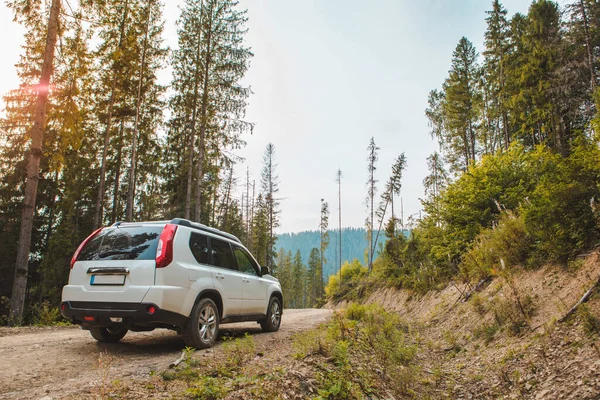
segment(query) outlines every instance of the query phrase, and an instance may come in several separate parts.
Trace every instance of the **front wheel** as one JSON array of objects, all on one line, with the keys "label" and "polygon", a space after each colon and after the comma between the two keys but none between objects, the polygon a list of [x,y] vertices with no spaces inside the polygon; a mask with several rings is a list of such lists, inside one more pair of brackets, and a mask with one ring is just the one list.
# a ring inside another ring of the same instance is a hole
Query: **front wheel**
[{"label": "front wheel", "polygon": [[213,346],[217,338],[219,326],[219,312],[215,303],[209,298],[204,298],[198,302],[192,311],[192,314],[184,331],[184,341],[187,346],[199,349],[204,349]]},{"label": "front wheel", "polygon": [[278,330],[280,326],[281,322],[281,315],[282,307],[281,302],[277,297],[273,296],[270,300],[267,312],[267,318],[259,322],[263,331],[268,332],[274,332]]},{"label": "front wheel", "polygon": [[91,336],[95,339],[100,342],[107,343],[116,343],[120,341],[126,334],[128,330],[122,327],[110,327],[106,328],[102,327],[91,327],[90,330]]}]

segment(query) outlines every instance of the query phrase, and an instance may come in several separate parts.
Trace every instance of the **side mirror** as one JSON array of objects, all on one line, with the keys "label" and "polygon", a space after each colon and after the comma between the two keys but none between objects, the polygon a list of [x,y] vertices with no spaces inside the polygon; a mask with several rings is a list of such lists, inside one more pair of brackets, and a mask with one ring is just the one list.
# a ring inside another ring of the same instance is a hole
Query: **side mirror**
[{"label": "side mirror", "polygon": [[261,276],[264,275],[269,275],[270,273],[269,267],[263,266],[261,268]]}]

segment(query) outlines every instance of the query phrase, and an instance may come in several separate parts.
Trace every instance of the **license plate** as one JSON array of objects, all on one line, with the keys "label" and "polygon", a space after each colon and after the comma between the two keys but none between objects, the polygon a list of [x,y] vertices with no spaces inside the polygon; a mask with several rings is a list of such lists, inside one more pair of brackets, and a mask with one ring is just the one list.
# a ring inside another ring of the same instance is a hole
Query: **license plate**
[{"label": "license plate", "polygon": [[125,281],[125,275],[91,275],[90,285],[124,285]]}]

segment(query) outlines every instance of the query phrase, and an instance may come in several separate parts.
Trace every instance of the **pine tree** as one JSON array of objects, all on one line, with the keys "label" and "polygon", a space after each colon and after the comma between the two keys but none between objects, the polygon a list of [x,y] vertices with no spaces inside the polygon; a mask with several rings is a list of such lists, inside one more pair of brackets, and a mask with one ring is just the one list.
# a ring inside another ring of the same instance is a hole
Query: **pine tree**
[{"label": "pine tree", "polygon": [[[130,107],[135,108],[130,136],[129,165],[127,184],[127,194],[125,212],[125,219],[129,221],[133,220],[135,214],[136,202],[137,184],[143,193],[148,194],[148,186],[153,184],[153,175],[158,174],[159,145],[156,133],[162,122],[162,109],[164,105],[162,97],[166,89],[157,83],[157,75],[166,58],[167,49],[162,46],[163,23],[161,19],[162,13],[162,7],[157,0],[146,0],[139,13],[140,18],[135,24],[139,37],[136,45],[139,56],[137,73],[134,81],[135,93],[135,101],[132,95],[132,103]],[[138,164],[144,167],[138,170]],[[147,204],[142,204],[145,209]]]},{"label": "pine tree", "polygon": [[[487,126],[487,133],[493,135],[493,142],[501,143],[503,148],[507,149],[511,141],[510,134],[511,130],[508,117],[508,95],[506,85],[506,72],[509,49],[509,37],[510,25],[506,17],[507,11],[498,0],[492,0],[492,11],[487,11],[487,29],[485,33],[485,44],[483,72],[484,78],[484,85],[483,89],[486,94],[486,103],[489,103],[489,122]],[[493,146],[489,152],[493,153]]]},{"label": "pine tree", "polygon": [[275,272],[275,276],[279,279],[282,289],[283,293],[288,293],[284,299],[285,304],[284,305],[285,308],[294,308],[290,305],[293,304],[293,292],[292,294],[293,281],[292,268],[293,270],[292,260],[292,256],[291,251],[286,252],[284,249],[280,248],[278,253],[277,260],[277,268]]},{"label": "pine tree", "polygon": [[367,196],[366,200],[369,211],[369,216],[366,221],[368,240],[368,262],[369,272],[372,268],[373,258],[372,248],[373,250],[373,238],[374,216],[375,211],[374,208],[374,200],[376,193],[376,186],[377,180],[375,179],[376,163],[378,160],[378,155],[377,153],[379,149],[376,145],[373,136],[367,149],[368,153],[367,161],[368,165]]},{"label": "pine tree", "polygon": [[306,300],[304,294],[306,287],[306,270],[303,264],[301,255],[299,250],[297,250],[292,263],[291,279],[292,281],[291,286],[291,290],[289,295],[290,299],[288,303],[290,308],[304,308]]},{"label": "pine tree", "polygon": [[29,147],[23,204],[19,234],[14,277],[10,308],[10,322],[19,325],[22,321],[26,295],[31,239],[33,227],[33,219],[35,212],[40,166],[40,162],[43,152],[44,129],[46,121],[46,112],[54,61],[54,52],[59,33],[59,17],[61,6],[60,0],[52,0],[46,31],[46,40],[39,82],[37,86],[36,102],[32,127],[29,133],[32,142]]},{"label": "pine tree", "polygon": [[325,257],[325,252],[329,245],[329,235],[328,231],[329,219],[329,214],[328,203],[321,199],[320,224],[319,223],[320,233],[320,260],[316,278],[318,283],[318,287],[317,294],[319,299],[324,295],[324,266],[327,261]]},{"label": "pine tree", "polygon": [[272,267],[275,249],[276,237],[273,232],[279,225],[279,200],[276,196],[279,190],[279,178],[275,171],[277,165],[275,162],[275,146],[270,142],[266,147],[263,159],[263,167],[261,175],[261,188],[264,198],[267,211],[269,236],[269,240],[266,248],[267,266]]},{"label": "pine tree", "polygon": [[453,54],[452,63],[449,75],[444,84],[444,100],[442,108],[445,121],[444,125],[447,130],[443,142],[448,145],[448,159],[456,171],[465,170],[476,160],[477,150],[477,140],[476,133],[478,117],[476,110],[481,95],[476,91],[478,75],[477,54],[473,44],[464,36],[459,42]]},{"label": "pine tree", "polygon": [[319,270],[321,259],[319,249],[315,247],[311,250],[308,262],[307,273],[307,288],[306,293],[308,298],[307,301],[307,306],[312,307],[318,304],[320,284],[319,281]]},{"label": "pine tree", "polygon": [[382,194],[380,204],[377,211],[377,217],[379,218],[379,222],[376,237],[371,248],[371,254],[375,251],[378,241],[379,235],[382,229],[384,220],[389,206],[391,206],[391,211],[392,215],[391,220],[392,221],[391,226],[396,226],[396,219],[394,211],[394,194],[399,195],[401,190],[401,181],[403,172],[406,166],[406,158],[404,152],[401,155],[397,157],[392,167],[391,175],[386,185],[385,191]]},{"label": "pine tree", "polygon": [[564,119],[568,117],[568,105],[562,100],[557,87],[558,72],[561,66],[561,52],[563,41],[561,29],[560,12],[556,3],[546,0],[540,0],[532,4],[526,17],[516,15],[512,21],[512,39],[513,53],[510,60],[511,64],[512,95],[510,100],[513,107],[512,114],[518,117],[515,135],[523,144],[529,147],[544,143],[555,149],[565,152],[568,148],[571,134],[569,122]]},{"label": "pine tree", "polygon": [[448,176],[440,156],[436,151],[427,158],[427,163],[429,174],[424,178],[423,183],[425,194],[425,199],[420,200],[425,208],[432,210],[432,217],[438,226],[440,222],[438,199],[441,193],[447,185],[448,181]]},{"label": "pine tree", "polygon": [[270,239],[268,217],[269,214],[268,207],[264,201],[262,194],[259,194],[256,201],[255,211],[252,222],[252,243],[251,250],[260,265],[272,267],[272,262],[269,264],[267,252],[269,248]]},{"label": "pine tree", "polygon": [[[205,174],[218,175],[218,171],[209,171],[210,167],[217,169],[223,164],[221,160],[227,158],[224,151],[238,148],[243,144],[239,135],[252,129],[252,124],[243,120],[250,89],[239,84],[246,72],[252,53],[244,46],[245,26],[247,19],[245,10],[241,11],[237,9],[238,2],[231,0],[186,0],[178,24],[179,47],[174,53],[172,62],[174,70],[173,87],[175,94],[171,100],[172,117],[169,123],[167,155],[171,178],[167,182],[167,190],[173,190],[172,201],[174,208],[171,213],[176,214],[183,211],[185,218],[191,218],[193,209],[194,220],[208,222],[214,210],[210,204],[215,192],[205,192]],[[184,199],[174,188],[186,187]],[[182,153],[187,156],[182,160]]]},{"label": "pine tree", "polygon": [[342,219],[341,196],[341,189],[342,173],[341,169],[337,169],[336,176],[335,180],[338,185],[338,228],[339,232],[338,241],[338,249],[339,257],[338,270],[340,278],[341,279],[342,254]]}]

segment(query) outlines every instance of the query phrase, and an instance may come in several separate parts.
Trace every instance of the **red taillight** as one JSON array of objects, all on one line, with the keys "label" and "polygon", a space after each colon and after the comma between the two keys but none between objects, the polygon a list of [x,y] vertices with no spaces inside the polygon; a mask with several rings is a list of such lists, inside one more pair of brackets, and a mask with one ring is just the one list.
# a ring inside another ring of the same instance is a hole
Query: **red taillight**
[{"label": "red taillight", "polygon": [[147,309],[148,314],[152,315],[156,312],[156,308],[153,306],[149,306]]},{"label": "red taillight", "polygon": [[173,240],[177,229],[177,225],[171,224],[167,224],[162,231],[159,240],[157,248],[156,259],[156,268],[162,268],[168,266],[172,262],[173,258]]},{"label": "red taillight", "polygon": [[96,319],[92,316],[84,316],[83,318],[84,320],[90,322],[92,322]]},{"label": "red taillight", "polygon": [[64,311],[66,307],[65,308],[65,303],[62,303],[60,307],[61,310]]},{"label": "red taillight", "polygon": [[70,268],[72,269],[81,251],[89,241],[99,233],[103,228],[100,228],[95,231],[82,242],[77,249],[73,255],[72,260],[71,258]]}]

